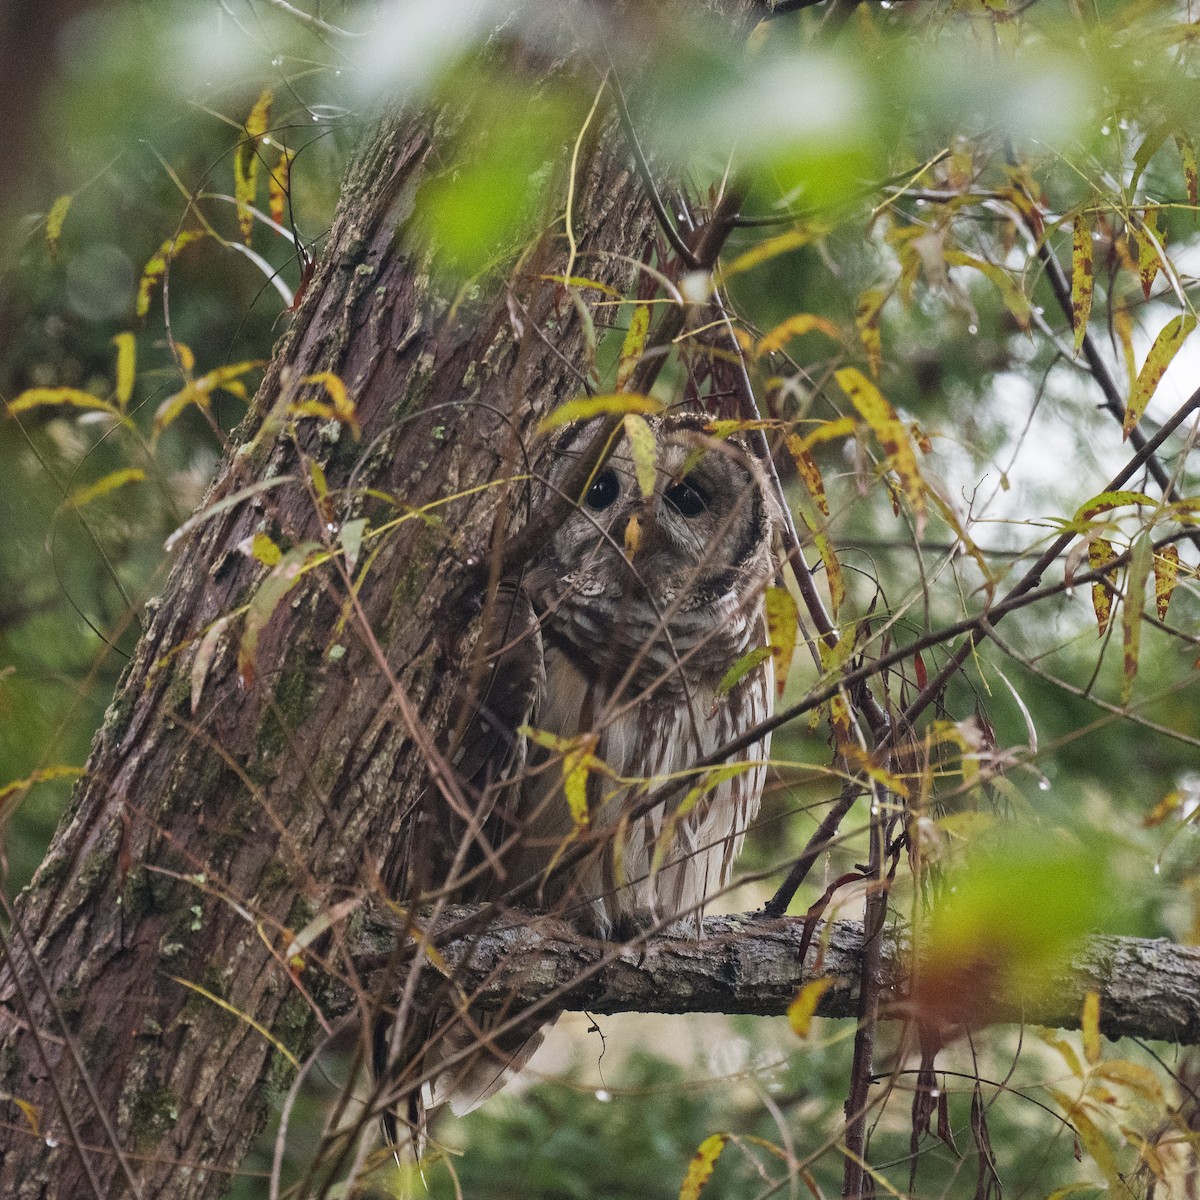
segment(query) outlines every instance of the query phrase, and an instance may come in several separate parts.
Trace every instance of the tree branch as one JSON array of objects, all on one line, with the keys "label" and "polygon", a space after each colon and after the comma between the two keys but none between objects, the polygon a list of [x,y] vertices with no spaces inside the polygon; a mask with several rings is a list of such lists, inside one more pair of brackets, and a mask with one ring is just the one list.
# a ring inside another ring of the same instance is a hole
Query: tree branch
[{"label": "tree branch", "polygon": [[[700,937],[672,932],[628,944],[592,940],[555,918],[511,913],[476,933],[440,946],[441,962],[474,1006],[502,1006],[510,1012],[543,1005],[605,1014],[630,1011],[668,1013],[705,1012],[775,1016],[784,1014],[801,986],[820,976],[834,980],[820,1000],[819,1015],[857,1018],[863,941],[862,924],[845,920],[817,930],[806,964],[798,962],[806,922],[802,917],[765,921],[748,915],[705,918]],[[1071,961],[1046,980],[1043,994],[1016,1004],[1000,996],[990,997],[997,1024],[1017,1021],[1077,1029],[1086,992],[1100,994],[1101,1028],[1108,1037],[1134,1036],[1183,1044],[1200,1044],[1200,947],[1176,945],[1164,939],[1099,936],[1089,939]],[[408,956],[398,952],[404,919],[388,909],[364,909],[352,923],[350,950],[369,992],[380,982],[380,974]],[[896,1018],[903,1010],[910,945],[893,929],[884,929],[880,941],[881,1016]],[[348,987],[336,984],[328,996],[328,1016],[342,1016],[353,1008],[356,994]],[[442,975],[430,968],[421,987],[433,990],[447,986]],[[445,909],[443,921],[466,922],[474,909]]]}]

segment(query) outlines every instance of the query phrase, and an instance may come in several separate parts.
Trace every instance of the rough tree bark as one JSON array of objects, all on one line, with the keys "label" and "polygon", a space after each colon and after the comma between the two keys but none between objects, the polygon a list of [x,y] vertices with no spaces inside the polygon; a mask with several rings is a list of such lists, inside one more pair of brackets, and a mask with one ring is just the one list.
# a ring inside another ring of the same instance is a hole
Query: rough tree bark
[{"label": "rough tree bark", "polygon": [[[41,869],[4,928],[0,980],[0,1195],[27,1198],[136,1195],[197,1199],[219,1195],[266,1117],[269,1089],[290,1082],[291,1060],[308,1054],[324,1019],[289,954],[295,932],[343,902],[374,891],[429,794],[427,746],[439,735],[471,650],[472,611],[455,602],[467,559],[483,560],[514,523],[519,491],[479,486],[511,474],[540,417],[578,391],[582,338],[575,309],[539,277],[563,270],[563,246],[547,237],[505,286],[484,285],[452,304],[431,284],[424,255],[404,234],[418,186],[441,167],[437,149],[469,113],[445,111],[384,119],[355,161],[320,265],[291,329],[278,348],[240,439],[207,499],[210,516],[186,530],[173,572],[94,744],[87,769]],[[416,507],[442,501],[438,524],[411,518],[383,539],[353,605],[334,557],[300,577],[260,631],[252,672],[238,668],[239,615],[263,579],[265,568],[242,548],[261,530],[283,547],[332,543],[331,530],[366,511],[368,488]],[[601,118],[578,159],[572,224],[591,276],[626,288],[631,268],[652,237],[650,209],[610,123]],[[302,421],[294,439],[280,415],[308,374],[336,372],[356,403],[362,441],[332,424]],[[555,969],[516,976],[544,983],[521,1000],[536,1002],[595,964],[578,942],[563,937],[532,950]],[[683,981],[694,943],[676,944],[667,974],[653,974],[665,951],[620,968],[634,995],[670,1009],[662,981]],[[355,953],[369,966],[372,953],[336,939],[320,947],[352,979]],[[193,712],[193,668],[206,634],[219,637]],[[764,926],[749,935],[725,923],[742,956],[767,955]],[[483,939],[469,956],[476,969],[513,948]],[[310,462],[321,464],[329,497],[314,494]],[[571,69],[565,64],[526,63],[533,76]],[[795,957],[786,935],[775,951]]]},{"label": "rough tree bark", "polygon": [[[576,312],[537,277],[563,267],[558,244],[547,238],[508,287],[487,285],[452,307],[430,282],[423,254],[402,234],[418,185],[440,167],[436,148],[469,113],[441,111],[384,119],[352,167],[324,255],[293,326],[277,349],[235,452],[226,461],[206,503],[229,505],[185,534],[171,576],[95,742],[87,769],[36,879],[15,905],[0,983],[0,1088],[6,1099],[0,1141],[0,1194],[14,1197],[217,1196],[266,1118],[268,1084],[287,1086],[291,1068],[260,1029],[300,1057],[311,1048],[319,1020],[289,973],[284,948],[315,912],[372,887],[428,777],[421,740],[438,736],[471,644],[466,615],[447,605],[469,554],[485,556],[520,499],[512,488],[470,489],[505,475],[547,410],[580,392],[581,339]],[[247,603],[265,571],[238,546],[264,529],[282,546],[330,542],[329,528],[363,512],[368,487],[416,507],[460,494],[438,511],[441,525],[410,519],[385,540],[343,628],[346,590],[333,563],[303,575],[260,633],[252,679],[239,678],[236,620],[224,632],[193,713],[190,676],[199,641],[214,623]],[[577,166],[573,228],[592,276],[627,287],[631,267],[606,252],[639,255],[649,235],[650,211],[606,121]],[[336,371],[356,403],[362,441],[305,420],[293,440],[277,417],[306,375]],[[314,502],[306,459],[321,463],[330,491],[326,506]],[[569,66],[527,62],[532,77]],[[387,671],[376,661],[367,626],[386,655]]]}]

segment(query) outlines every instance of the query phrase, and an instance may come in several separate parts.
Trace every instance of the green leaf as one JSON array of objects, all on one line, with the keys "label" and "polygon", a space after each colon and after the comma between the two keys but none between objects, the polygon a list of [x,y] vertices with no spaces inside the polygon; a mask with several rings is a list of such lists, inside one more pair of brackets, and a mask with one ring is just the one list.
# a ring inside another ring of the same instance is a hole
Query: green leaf
[{"label": "green leaf", "polygon": [[1102,512],[1108,511],[1115,508],[1129,506],[1153,506],[1158,502],[1144,493],[1125,490],[1101,492],[1080,506],[1072,520],[1072,524],[1079,524],[1087,522]]},{"label": "green leaf", "polygon": [[57,253],[58,245],[67,214],[72,202],[72,195],[64,194],[55,199],[47,215],[45,233],[47,244],[52,256]]},{"label": "green leaf", "polygon": [[771,656],[771,648],[767,646],[753,648],[743,655],[732,665],[719,682],[714,694],[719,698],[726,695],[744,678],[764,661]]},{"label": "green leaf", "polygon": [[644,351],[648,334],[650,318],[650,307],[646,304],[637,304],[634,309],[623,343],[618,363],[616,381],[616,391],[621,392],[634,374]]},{"label": "green leaf", "polygon": [[352,574],[358,561],[364,536],[368,523],[368,518],[357,518],[344,522],[341,529],[341,544],[346,560],[347,570]]},{"label": "green leaf", "polygon": [[653,496],[657,475],[656,446],[654,435],[644,418],[636,414],[626,414],[624,421],[624,427],[631,454],[640,491],[644,499]]}]

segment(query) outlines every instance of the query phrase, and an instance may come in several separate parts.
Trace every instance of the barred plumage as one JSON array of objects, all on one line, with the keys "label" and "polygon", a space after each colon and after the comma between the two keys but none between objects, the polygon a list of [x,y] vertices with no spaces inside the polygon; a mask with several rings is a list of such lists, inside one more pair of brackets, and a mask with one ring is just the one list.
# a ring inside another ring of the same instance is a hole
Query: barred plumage
[{"label": "barred plumage", "polygon": [[[707,436],[704,416],[691,414],[649,419],[658,455],[653,494],[642,496],[631,446],[620,443],[584,497],[501,604],[504,635],[492,635],[493,670],[486,697],[478,697],[452,758],[480,793],[495,846],[511,846],[503,858],[504,878],[494,877],[474,894],[500,899],[513,885],[545,875],[569,840],[586,841],[588,852],[567,870],[549,875],[538,897],[602,938],[656,921],[698,920],[707,902],[729,883],[736,855],[762,796],[769,737],[732,760],[747,766],[686,801],[683,815],[674,812],[699,779],[689,772],[695,763],[769,716],[775,687],[769,655],[720,695],[717,687],[735,661],[767,641],[762,597],[774,574],[772,503],[757,464],[740,445]],[[466,1112],[496,1090],[533,1053],[545,1014],[437,1077],[427,1099]],[[497,725],[513,731],[524,722],[563,740],[591,734],[593,752],[603,765],[587,775],[588,828],[577,829],[564,795],[560,756],[497,734]],[[557,443],[543,491],[557,489],[595,428],[584,424]],[[671,778],[682,779],[670,805],[637,812],[649,790]],[[499,694],[523,697],[523,711],[497,711]],[[531,688],[508,676],[510,669],[539,672]],[[451,1030],[440,1053],[444,1059],[464,1041]]]}]

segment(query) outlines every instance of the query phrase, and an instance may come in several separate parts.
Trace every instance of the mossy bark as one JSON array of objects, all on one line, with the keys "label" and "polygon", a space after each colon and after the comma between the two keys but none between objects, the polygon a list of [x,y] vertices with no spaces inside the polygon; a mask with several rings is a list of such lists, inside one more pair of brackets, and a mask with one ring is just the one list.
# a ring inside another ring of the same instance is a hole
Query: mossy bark
[{"label": "mossy bark", "polygon": [[[378,887],[381,867],[402,852],[407,828],[428,798],[426,763],[397,704],[397,686],[429,736],[437,737],[466,662],[471,613],[451,604],[469,556],[485,557],[519,505],[513,488],[469,489],[503,476],[545,412],[580,391],[581,337],[576,313],[542,277],[564,266],[565,245],[548,235],[517,272],[488,278],[454,309],[430,282],[427,259],[403,235],[415,191],[435,163],[440,114],[385,119],[357,156],[319,270],[274,357],[240,438],[205,503],[210,507],[271,479],[289,480],[252,493],[197,524],[183,539],[169,580],[95,742],[86,771],[39,874],[17,903],[0,984],[0,1195],[25,1198],[137,1195],[181,1200],[219,1195],[265,1119],[275,1039],[298,1059],[310,1051],[319,1022],[300,994],[284,954],[295,929],[325,906]],[[357,595],[364,622],[348,603],[345,582],[332,560],[302,575],[260,630],[251,679],[237,667],[243,617],[229,619],[192,711],[192,668],[205,631],[249,603],[266,569],[240,547],[261,530],[282,544],[334,543],[333,528],[358,515],[381,516],[365,489],[378,489],[416,508],[462,494],[437,509],[438,524],[411,519],[368,548],[376,555]],[[587,144],[577,170],[573,225],[591,275],[625,287],[630,266],[605,252],[639,256],[651,232],[647,206],[611,127]],[[320,370],[337,372],[357,405],[363,438],[308,418],[289,429],[274,416],[307,376]],[[322,464],[330,494],[324,509],[314,498],[310,462]],[[378,663],[367,626],[387,659]]]}]

